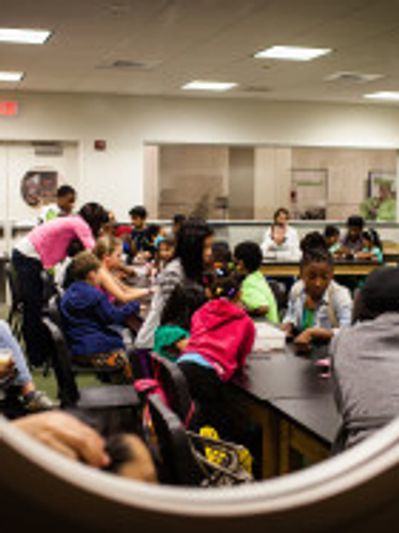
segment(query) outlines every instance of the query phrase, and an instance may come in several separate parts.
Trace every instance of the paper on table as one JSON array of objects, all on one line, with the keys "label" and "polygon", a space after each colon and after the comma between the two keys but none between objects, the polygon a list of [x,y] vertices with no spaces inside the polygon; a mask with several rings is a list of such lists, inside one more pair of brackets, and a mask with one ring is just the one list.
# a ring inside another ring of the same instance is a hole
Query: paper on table
[{"label": "paper on table", "polygon": [[280,350],[284,348],[286,343],[286,338],[285,333],[276,327],[266,322],[260,323],[255,323],[256,330],[256,334],[253,352],[269,352],[273,350]]}]

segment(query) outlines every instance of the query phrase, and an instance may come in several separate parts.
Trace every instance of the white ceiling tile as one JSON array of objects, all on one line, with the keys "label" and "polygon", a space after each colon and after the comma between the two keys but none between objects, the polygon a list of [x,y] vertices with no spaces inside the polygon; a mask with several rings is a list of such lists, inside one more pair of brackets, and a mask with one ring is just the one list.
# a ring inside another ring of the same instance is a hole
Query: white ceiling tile
[{"label": "white ceiling tile", "polygon": [[[366,85],[374,90],[399,90],[399,64],[397,51],[399,46],[399,2],[392,0],[270,0],[71,0],[64,2],[53,0],[1,0],[1,24],[7,27],[32,27],[54,30],[54,35],[45,46],[0,45],[0,69],[25,70],[26,77],[17,90],[75,91],[126,94],[183,95],[180,86],[193,79],[210,79],[240,83],[239,88],[218,97],[293,100],[354,101],[363,102],[364,85],[322,81],[327,76],[338,71],[352,71],[384,74],[385,78]],[[329,47],[334,49],[332,54],[305,64],[253,59],[254,52],[275,44]],[[120,60],[149,62],[153,67],[146,70],[99,68]],[[258,94],[256,88],[269,90]]]}]

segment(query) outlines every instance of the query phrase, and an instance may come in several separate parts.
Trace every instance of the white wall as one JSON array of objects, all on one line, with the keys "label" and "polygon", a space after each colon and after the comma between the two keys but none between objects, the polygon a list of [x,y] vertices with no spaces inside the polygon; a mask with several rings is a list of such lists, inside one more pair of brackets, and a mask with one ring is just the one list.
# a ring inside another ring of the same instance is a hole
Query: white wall
[{"label": "white wall", "polygon": [[[214,99],[137,97],[66,94],[4,93],[0,97],[17,99],[21,105],[18,117],[0,117],[0,140],[66,140],[79,142],[81,162],[79,186],[79,203],[90,200],[97,200],[112,208],[120,219],[126,219],[128,210],[133,204],[143,202],[144,143],[170,143],[276,144],[286,146],[334,146],[392,148],[399,148],[399,108],[376,105],[351,105],[272,102]],[[106,139],[108,149],[104,152],[96,152],[93,148],[94,139]]]}]

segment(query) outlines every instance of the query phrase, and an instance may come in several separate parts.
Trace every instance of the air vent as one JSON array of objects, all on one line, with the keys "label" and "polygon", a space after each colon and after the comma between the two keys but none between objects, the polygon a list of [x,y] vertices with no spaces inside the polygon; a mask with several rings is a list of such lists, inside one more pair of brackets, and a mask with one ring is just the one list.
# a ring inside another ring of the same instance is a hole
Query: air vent
[{"label": "air vent", "polygon": [[63,156],[63,148],[62,144],[58,142],[46,141],[33,141],[32,144],[34,148],[35,155],[40,156]]},{"label": "air vent", "polygon": [[340,71],[342,72],[337,72],[330,75],[323,79],[326,81],[343,82],[352,83],[366,83],[374,81],[383,78],[384,76],[380,74],[368,74],[351,71]]},{"label": "air vent", "polygon": [[131,70],[150,70],[156,67],[160,64],[160,61],[149,61],[133,60],[119,59],[109,63],[100,64],[95,68],[100,69],[125,70],[123,71]]},{"label": "air vent", "polygon": [[272,90],[268,87],[264,86],[247,86],[242,89],[243,92],[254,93],[266,93],[271,91]]}]

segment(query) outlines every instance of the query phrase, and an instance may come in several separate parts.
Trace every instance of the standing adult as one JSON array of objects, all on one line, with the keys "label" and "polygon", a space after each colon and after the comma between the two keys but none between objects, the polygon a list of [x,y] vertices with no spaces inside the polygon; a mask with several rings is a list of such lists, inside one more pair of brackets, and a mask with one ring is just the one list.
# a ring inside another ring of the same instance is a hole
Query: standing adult
[{"label": "standing adult", "polygon": [[146,349],[152,349],[154,344],[154,334],[156,329],[160,324],[160,318],[165,304],[174,289],[177,285],[187,281],[195,282],[201,285],[204,269],[212,262],[212,246],[213,232],[209,225],[203,220],[198,218],[189,218],[182,225],[177,237],[175,256],[166,266],[159,276],[148,315],[139,332],[135,344],[137,348]]},{"label": "standing adult", "polygon": [[46,332],[41,323],[41,316],[43,301],[43,271],[53,267],[68,255],[68,250],[72,242],[78,240],[83,248],[90,249],[94,248],[95,240],[104,224],[108,221],[107,211],[100,205],[96,203],[87,203],[82,207],[77,215],[59,218],[38,226],[32,230],[15,244],[12,253],[12,265],[16,272],[23,304],[23,331],[28,358],[33,365],[40,366],[46,360]]},{"label": "standing adult", "polygon": [[263,241],[261,245],[263,256],[265,256],[271,251],[275,252],[280,250],[284,256],[284,258],[293,258],[297,259],[300,254],[299,241],[297,230],[289,225],[289,210],[283,207],[278,208],[273,215],[273,225],[266,230]]},{"label": "standing adult", "polygon": [[381,178],[378,183],[378,195],[364,200],[360,205],[360,213],[366,220],[387,221],[396,221],[396,197],[395,193],[392,189],[392,181]]}]

